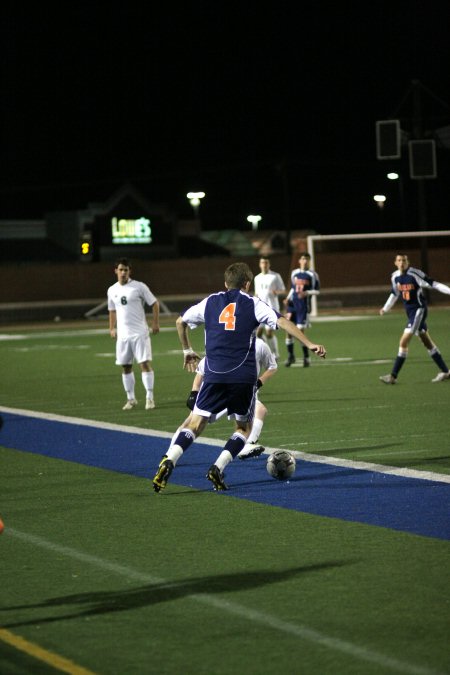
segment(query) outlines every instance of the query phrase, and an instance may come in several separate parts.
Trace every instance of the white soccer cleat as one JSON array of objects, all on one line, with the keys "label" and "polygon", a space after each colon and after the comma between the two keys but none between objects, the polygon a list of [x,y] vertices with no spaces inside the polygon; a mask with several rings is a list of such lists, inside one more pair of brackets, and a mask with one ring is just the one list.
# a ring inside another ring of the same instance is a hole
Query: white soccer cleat
[{"label": "white soccer cleat", "polygon": [[137,406],[138,403],[136,399],[131,399],[126,402],[122,409],[125,410],[130,410]]},{"label": "white soccer cleat", "polygon": [[236,456],[240,459],[243,460],[259,456],[265,451],[265,447],[260,444],[254,443],[255,444],[247,443],[243,450]]},{"label": "white soccer cleat", "polygon": [[147,410],[154,409],[155,407],[155,403],[153,399],[146,399],[146,403],[145,408]]},{"label": "white soccer cleat", "polygon": [[450,372],[444,373],[445,372],[440,372],[436,377],[432,379],[432,382],[441,382],[450,379]]},{"label": "white soccer cleat", "polygon": [[379,379],[386,384],[394,384],[396,383],[396,379],[390,374],[382,376],[380,376]]}]

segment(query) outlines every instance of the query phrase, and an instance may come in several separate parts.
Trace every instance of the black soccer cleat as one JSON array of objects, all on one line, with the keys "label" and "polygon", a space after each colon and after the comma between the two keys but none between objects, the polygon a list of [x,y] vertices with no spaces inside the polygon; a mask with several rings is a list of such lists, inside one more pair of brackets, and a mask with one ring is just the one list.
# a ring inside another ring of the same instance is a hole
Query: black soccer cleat
[{"label": "black soccer cleat", "polygon": [[224,483],[224,475],[218,468],[214,463],[209,469],[206,475],[206,478],[213,483],[214,490],[221,491],[228,490],[228,486]]},{"label": "black soccer cleat", "polygon": [[166,487],[167,482],[174,468],[173,462],[169,459],[163,458],[160,463],[158,470],[152,481],[154,491],[158,492]]},{"label": "black soccer cleat", "polygon": [[286,360],[284,365],[287,367],[289,367],[293,364],[295,363],[295,356],[291,354],[288,354],[287,360]]}]

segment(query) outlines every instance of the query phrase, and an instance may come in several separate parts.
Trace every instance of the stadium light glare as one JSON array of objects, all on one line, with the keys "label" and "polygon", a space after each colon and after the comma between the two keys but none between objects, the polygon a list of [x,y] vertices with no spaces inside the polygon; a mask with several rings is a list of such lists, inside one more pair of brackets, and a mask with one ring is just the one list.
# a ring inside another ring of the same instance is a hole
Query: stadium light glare
[{"label": "stadium light glare", "polygon": [[376,202],[377,206],[381,209],[383,209],[384,206],[386,201],[386,196],[384,195],[377,194],[373,196],[373,200]]},{"label": "stadium light glare", "polygon": [[259,228],[258,227],[259,223],[262,219],[260,215],[249,215],[246,220],[252,224],[252,230],[255,231]]},{"label": "stadium light glare", "polygon": [[198,218],[198,212],[201,201],[205,196],[205,193],[201,191],[197,192],[188,192],[187,195],[186,195],[194,211],[195,217]]}]

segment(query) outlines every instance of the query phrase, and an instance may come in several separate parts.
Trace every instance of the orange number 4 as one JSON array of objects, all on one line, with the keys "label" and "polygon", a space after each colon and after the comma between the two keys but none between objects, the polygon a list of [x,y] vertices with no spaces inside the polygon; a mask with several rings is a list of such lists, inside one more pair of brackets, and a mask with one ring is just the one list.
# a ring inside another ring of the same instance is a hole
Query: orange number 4
[{"label": "orange number 4", "polygon": [[219,323],[223,323],[225,330],[235,330],[236,318],[235,313],[236,307],[236,303],[230,303],[221,311],[219,318]]}]

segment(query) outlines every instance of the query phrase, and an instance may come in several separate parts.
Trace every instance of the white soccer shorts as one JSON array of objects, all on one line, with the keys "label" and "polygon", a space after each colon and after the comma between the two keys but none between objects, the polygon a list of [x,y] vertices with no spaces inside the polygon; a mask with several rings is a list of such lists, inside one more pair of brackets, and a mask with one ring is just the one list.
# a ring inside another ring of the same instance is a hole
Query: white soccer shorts
[{"label": "white soccer shorts", "polygon": [[124,339],[118,339],[116,345],[116,365],[130,365],[134,361],[139,364],[148,361],[152,361],[152,353],[150,337],[147,335]]}]

